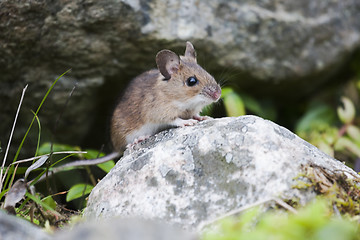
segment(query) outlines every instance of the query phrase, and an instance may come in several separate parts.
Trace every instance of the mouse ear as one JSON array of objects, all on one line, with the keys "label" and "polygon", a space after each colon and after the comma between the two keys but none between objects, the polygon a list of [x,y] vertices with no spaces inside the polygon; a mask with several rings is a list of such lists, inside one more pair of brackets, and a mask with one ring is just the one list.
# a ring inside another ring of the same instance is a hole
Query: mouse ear
[{"label": "mouse ear", "polygon": [[173,74],[179,70],[180,60],[178,56],[173,52],[169,50],[161,50],[156,56],[156,61],[158,68],[160,72],[165,78],[166,80],[170,79],[172,74]]},{"label": "mouse ear", "polygon": [[197,61],[196,58],[196,52],[191,42],[187,41],[186,44],[185,57],[187,57],[194,60],[195,62]]}]

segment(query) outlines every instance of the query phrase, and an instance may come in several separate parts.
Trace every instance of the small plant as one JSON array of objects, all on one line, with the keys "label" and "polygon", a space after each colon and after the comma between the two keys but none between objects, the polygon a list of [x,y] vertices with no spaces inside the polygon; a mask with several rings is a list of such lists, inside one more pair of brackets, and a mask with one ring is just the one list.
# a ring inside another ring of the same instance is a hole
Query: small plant
[{"label": "small plant", "polygon": [[328,105],[318,102],[310,105],[306,113],[298,122],[295,130],[298,135],[311,143],[329,155],[335,157],[337,155],[348,162],[353,167],[356,159],[360,158],[360,128],[355,124],[359,121],[356,118],[356,110],[354,105],[350,99],[346,97],[341,97],[341,102],[336,111]]},{"label": "small plant", "polygon": [[226,87],[222,89],[222,94],[221,98],[223,102],[226,113],[228,117],[235,117],[247,114],[250,112],[266,119],[275,120],[277,115],[274,106],[268,102],[259,102],[249,95],[244,93],[239,93],[235,92],[232,88]]},{"label": "small plant", "polygon": [[[88,184],[75,184],[67,191],[53,194],[43,197],[35,190],[34,185],[40,181],[47,178],[55,172],[71,170],[82,166],[62,168],[57,167],[59,163],[72,156],[76,156],[81,159],[95,158],[104,155],[94,150],[83,151],[78,147],[59,144],[54,144],[46,143],[40,146],[41,124],[38,115],[42,106],[58,80],[69,71],[67,71],[58,77],[54,82],[46,93],[37,110],[33,112],[34,116],[24,136],[13,160],[9,166],[5,166],[5,164],[15,126],[20,109],[27,87],[24,88],[7,147],[0,171],[0,198],[3,202],[2,207],[6,209],[9,213],[21,215],[32,222],[43,226],[48,223],[52,225],[68,217],[61,214],[61,206],[57,204],[53,197],[57,195],[67,194],[66,200],[71,201],[88,194],[97,182],[92,178],[92,185]],[[38,138],[38,142],[35,156],[31,158],[18,161],[18,157],[27,136],[35,121],[35,119],[38,124],[39,133]],[[114,165],[114,161],[110,161],[97,165],[107,173]],[[18,167],[22,164],[32,162],[29,167]],[[87,168],[90,176],[91,174],[89,168]]]},{"label": "small plant", "polygon": [[295,240],[303,240],[307,239],[316,240],[360,240],[360,225],[357,221],[360,219],[356,217],[351,218],[347,217],[334,216],[331,204],[323,198],[319,198],[303,208],[298,209],[296,213],[290,213],[279,209],[266,212],[265,213],[258,208],[253,208],[246,211],[237,217],[226,218],[220,222],[219,230],[205,231],[201,239],[206,240],[264,240],[262,239],[286,240],[290,239]]}]

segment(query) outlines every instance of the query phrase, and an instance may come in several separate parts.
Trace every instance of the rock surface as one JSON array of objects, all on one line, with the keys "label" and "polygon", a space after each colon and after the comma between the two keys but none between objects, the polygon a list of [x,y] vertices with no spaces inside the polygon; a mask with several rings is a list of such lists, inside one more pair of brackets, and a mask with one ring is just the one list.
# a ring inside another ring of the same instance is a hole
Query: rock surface
[{"label": "rock surface", "polygon": [[308,165],[318,166],[332,171],[337,170],[357,174],[340,162],[330,157],[286,129],[271,122],[254,116],[244,116],[236,118],[222,118],[202,122],[195,126],[168,130],[160,133],[126,151],[123,157],[116,165],[96,186],[90,194],[87,207],[85,211],[85,217],[98,219],[116,216],[136,216],[144,218],[159,219],[190,229],[195,229],[229,212],[256,202],[279,197],[287,199],[298,199],[300,203],[305,203],[316,195],[312,189],[300,190],[291,188],[298,183],[293,179],[304,171],[304,167]]},{"label": "rock surface", "polygon": [[[30,84],[23,106],[24,112],[17,126],[14,145],[18,145],[33,115],[28,109],[36,109],[49,86],[61,74],[71,67],[72,72],[62,79],[48,99],[40,116],[43,128],[42,139],[47,141],[55,134],[54,140],[70,144],[85,144],[90,141],[97,147],[104,143],[107,119],[117,96],[128,81],[145,70],[155,67],[154,56],[160,49],[169,48],[179,53],[183,52],[185,40],[192,40],[198,52],[200,63],[219,80],[229,80],[248,93],[258,92],[263,95],[295,97],[304,94],[334,76],[360,44],[360,2],[352,0],[302,0],[277,1],[251,0],[241,1],[203,0],[171,1],[157,0],[149,1],[129,0],[113,1],[74,0],[50,1],[43,0],[25,1],[2,0],[0,4],[0,102],[3,103],[0,116],[0,142],[7,142],[21,90],[26,83]],[[78,85],[65,111],[63,109],[72,87]],[[55,126],[61,111],[61,121]],[[38,136],[35,130],[31,136]]]},{"label": "rock surface", "polygon": [[43,230],[28,222],[18,217],[6,214],[6,213],[0,210],[0,240],[79,240],[97,240],[101,239],[108,240],[140,240],[166,240],[170,239],[175,240],[193,240],[197,237],[193,234],[187,233],[165,223],[157,221],[148,221],[137,219],[128,219],[114,218],[99,222],[84,222],[71,227],[71,229],[65,228],[53,234],[46,234]]},{"label": "rock surface", "polygon": [[187,233],[167,224],[156,221],[149,221],[137,219],[129,219],[114,218],[103,221],[86,222],[74,227],[71,231],[65,229],[60,232],[56,233],[54,240],[97,240],[101,239],[106,240],[169,240],[195,240],[196,236],[193,234]]},{"label": "rock surface", "polygon": [[4,211],[0,210],[0,240],[49,240],[52,238],[40,229],[28,222],[22,219],[6,214]]}]

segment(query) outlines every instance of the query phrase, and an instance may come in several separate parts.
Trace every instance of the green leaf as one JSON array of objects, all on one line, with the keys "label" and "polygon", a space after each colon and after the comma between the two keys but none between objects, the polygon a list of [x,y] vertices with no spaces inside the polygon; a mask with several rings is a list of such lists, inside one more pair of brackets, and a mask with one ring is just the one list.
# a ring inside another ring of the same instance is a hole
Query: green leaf
[{"label": "green leaf", "polygon": [[[100,152],[96,150],[88,149],[85,150],[87,153],[83,156],[87,159],[92,159],[99,158],[105,156],[105,154]],[[114,161],[109,161],[96,165],[105,172],[108,173],[115,165]]]},{"label": "green leaf", "polygon": [[[62,158],[55,162],[56,163],[51,164],[50,169],[56,165],[57,164],[70,157],[74,155],[75,154],[70,154]],[[42,175],[46,173],[46,169],[45,169],[34,179],[33,179],[30,185],[34,185],[36,182],[37,184],[37,182]],[[68,168],[64,169],[61,171],[66,171],[71,169],[66,169]]]},{"label": "green leaf", "polygon": [[57,203],[56,202],[52,197],[53,196],[48,196],[43,199],[41,200],[50,207],[54,209],[57,207]]},{"label": "green leaf", "polygon": [[[70,151],[79,151],[80,149],[79,147],[63,144],[53,144],[53,152]],[[41,145],[38,151],[38,155],[42,155],[49,154],[51,150],[51,143],[48,142]]]},{"label": "green leaf", "polygon": [[360,128],[357,127],[353,125],[349,125],[346,130],[347,134],[353,139],[357,142],[360,143]]},{"label": "green leaf", "polygon": [[269,102],[267,102],[261,103],[254,98],[247,94],[243,93],[240,94],[240,95],[244,102],[245,108],[257,115],[261,117],[266,119],[275,120],[276,118],[277,112],[276,114],[275,107]]},{"label": "green leaf", "polygon": [[59,216],[59,213],[58,213],[49,205],[45,202],[44,202],[37,197],[27,192],[26,195],[29,198],[41,206],[45,209],[51,212],[55,215]]},{"label": "green leaf", "polygon": [[319,141],[317,144],[317,147],[322,151],[330,156],[334,157],[334,150],[332,146],[323,141]]},{"label": "green leaf", "polygon": [[360,147],[357,145],[347,137],[343,136],[344,137],[339,138],[335,145],[334,146],[335,150],[340,151],[344,150],[345,149],[351,152],[357,156],[358,157],[360,157]]},{"label": "green leaf", "polygon": [[[21,175],[25,173],[28,168],[29,167],[18,167],[16,170],[16,175]],[[8,174],[13,174],[15,170],[15,169],[9,169]],[[4,169],[6,169],[5,167]]]},{"label": "green leaf", "polygon": [[77,199],[88,194],[92,191],[93,187],[92,185],[86,184],[77,184],[73,186],[72,186],[67,194],[66,199],[67,202]]},{"label": "green leaf", "polygon": [[330,125],[334,123],[336,119],[335,114],[332,108],[325,104],[321,104],[312,105],[309,109],[299,121],[298,121],[296,125],[295,130],[297,134],[314,130],[321,130],[325,129]]},{"label": "green leaf", "polygon": [[105,156],[105,154],[100,152],[96,150],[88,149],[84,150],[88,153],[84,154],[85,159],[93,159]]},{"label": "green leaf", "polygon": [[109,161],[96,165],[105,172],[108,173],[115,165],[114,161],[112,160],[110,161]]},{"label": "green leaf", "polygon": [[222,91],[222,96],[226,112],[228,117],[234,117],[244,115],[246,114],[245,109],[244,103],[240,95],[235,92],[230,88],[224,88]]},{"label": "green leaf", "polygon": [[355,108],[352,102],[349,98],[345,97],[342,97],[341,100],[343,106],[339,106],[337,109],[337,111],[340,121],[346,124],[350,124],[354,120],[355,114],[356,113]]}]

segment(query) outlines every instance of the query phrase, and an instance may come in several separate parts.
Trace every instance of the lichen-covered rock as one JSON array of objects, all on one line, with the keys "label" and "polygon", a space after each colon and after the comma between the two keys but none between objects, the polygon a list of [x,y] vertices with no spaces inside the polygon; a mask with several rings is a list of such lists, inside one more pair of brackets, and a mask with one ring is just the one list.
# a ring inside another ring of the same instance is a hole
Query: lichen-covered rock
[{"label": "lichen-covered rock", "polygon": [[[206,0],[195,1],[159,0],[148,1],[130,0],[106,0],[100,1],[88,0],[22,1],[2,0],[0,6],[0,101],[2,105],[0,127],[0,142],[7,142],[22,87],[30,83],[22,109],[36,109],[49,86],[61,74],[71,68],[72,72],[60,81],[41,111],[42,140],[53,140],[75,145],[82,144],[99,146],[104,143],[107,119],[117,96],[131,78],[155,66],[154,58],[157,51],[166,48],[183,53],[185,40],[191,40],[198,51],[199,61],[211,73],[236,83],[243,91],[286,97],[299,97],[331,78],[340,70],[360,44],[360,2],[352,0],[299,0],[277,1],[250,0],[240,1]],[[18,145],[33,115],[29,110],[24,112],[15,132],[14,146]],[[78,85],[65,110],[63,109],[72,87]],[[30,132],[35,139],[38,132]],[[55,123],[62,112],[60,122]]]},{"label": "lichen-covered rock", "polygon": [[107,218],[113,216],[139,216],[144,218],[159,219],[191,229],[198,227],[231,211],[254,203],[260,200],[272,199],[278,197],[288,199],[298,199],[300,203],[305,203],[316,195],[312,188],[301,190],[293,188],[297,183],[294,179],[304,171],[304,166],[311,165],[321,167],[330,171],[337,170],[357,174],[342,163],[330,157],[286,129],[271,122],[254,116],[245,116],[236,118],[222,118],[202,122],[195,126],[168,130],[155,135],[143,143],[136,145],[134,149],[128,149],[123,157],[109,173],[97,185],[90,194],[85,214],[87,218]]}]

